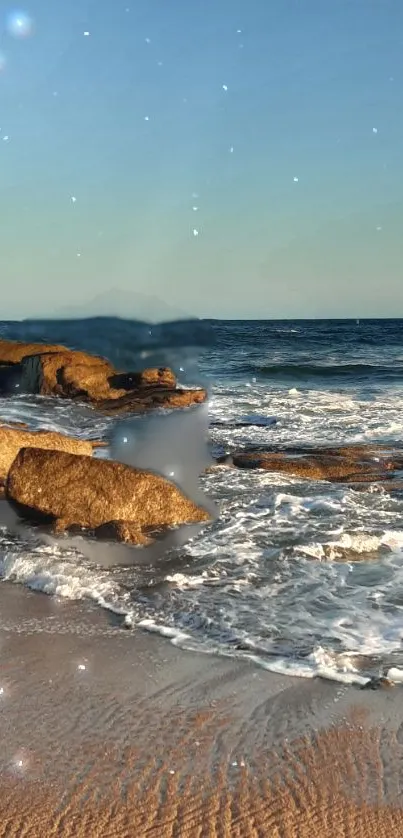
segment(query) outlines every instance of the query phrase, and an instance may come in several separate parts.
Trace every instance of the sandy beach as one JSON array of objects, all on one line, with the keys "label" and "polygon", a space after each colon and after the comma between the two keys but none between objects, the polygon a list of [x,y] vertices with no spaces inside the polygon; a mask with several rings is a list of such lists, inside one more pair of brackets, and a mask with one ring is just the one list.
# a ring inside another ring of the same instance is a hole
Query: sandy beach
[{"label": "sandy beach", "polygon": [[0,798],[0,836],[22,836],[139,836],[206,838],[274,836],[289,838],[309,836],[360,837],[402,835],[401,782],[403,714],[401,688],[368,692],[328,682],[280,677],[244,662],[181,651],[163,639],[141,632],[125,631],[104,613],[80,603],[63,602],[5,583],[0,588],[1,728],[0,762],[2,791]]}]

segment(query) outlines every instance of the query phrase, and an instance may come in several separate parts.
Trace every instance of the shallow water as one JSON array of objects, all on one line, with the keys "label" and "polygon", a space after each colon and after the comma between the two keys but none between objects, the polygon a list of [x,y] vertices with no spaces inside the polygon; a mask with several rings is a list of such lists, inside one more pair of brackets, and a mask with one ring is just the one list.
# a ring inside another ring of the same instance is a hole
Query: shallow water
[{"label": "shallow water", "polygon": [[[203,477],[200,486],[220,508],[219,518],[183,544],[164,549],[153,561],[145,549],[115,552],[81,539],[60,539],[4,524],[0,538],[0,569],[3,580],[17,582],[59,597],[91,600],[121,615],[128,626],[158,631],[184,647],[251,658],[267,668],[308,677],[318,674],[342,680],[359,681],[403,662],[403,493],[378,489],[358,492],[346,486],[298,479],[256,471],[219,469]],[[311,446],[357,442],[403,442],[403,325],[400,321],[245,323],[213,324],[212,335],[205,323],[199,381],[208,380],[211,394],[209,408],[213,452],[217,454],[253,445]],[[58,335],[58,324],[2,324],[1,333],[10,337],[40,336],[107,354],[124,369],[139,368],[149,362],[143,358],[146,331],[143,326],[125,323],[123,350],[116,341],[117,325],[112,321],[100,331],[66,323]],[[64,402],[19,395],[0,399],[0,418],[28,421],[33,426],[74,433],[84,438],[119,438],[120,426],[90,409]],[[186,378],[185,350],[190,338],[178,329],[156,337],[152,352],[169,357],[181,380]],[[194,375],[195,352],[190,352],[190,369]],[[108,456],[108,449],[102,449],[97,456]]]}]

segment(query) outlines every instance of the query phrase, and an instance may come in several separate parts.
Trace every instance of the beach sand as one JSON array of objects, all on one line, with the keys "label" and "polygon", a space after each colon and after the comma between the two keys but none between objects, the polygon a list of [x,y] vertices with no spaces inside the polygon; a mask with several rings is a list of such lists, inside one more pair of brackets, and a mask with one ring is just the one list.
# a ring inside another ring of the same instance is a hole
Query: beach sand
[{"label": "beach sand", "polygon": [[104,612],[81,603],[61,602],[5,582],[0,587],[0,783],[0,835],[9,838],[45,838],[52,836],[190,838],[270,838],[362,838],[403,835],[402,785],[403,771],[403,687],[373,692],[317,680],[295,679],[274,675],[245,662],[183,652],[161,638],[137,631],[125,631]]}]

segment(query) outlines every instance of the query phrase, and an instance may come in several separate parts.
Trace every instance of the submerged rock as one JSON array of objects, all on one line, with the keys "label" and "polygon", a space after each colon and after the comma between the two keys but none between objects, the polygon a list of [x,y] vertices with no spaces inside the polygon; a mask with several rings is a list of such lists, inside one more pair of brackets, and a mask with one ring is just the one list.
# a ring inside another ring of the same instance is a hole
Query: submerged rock
[{"label": "submerged rock", "polygon": [[302,449],[292,449],[284,451],[244,451],[233,453],[231,457],[232,465],[238,468],[249,469],[261,469],[301,478],[346,483],[359,487],[366,484],[387,481],[389,487],[392,482],[393,473],[401,470],[403,465],[403,452],[383,446],[361,446],[357,445],[338,448]]},{"label": "submerged rock", "polygon": [[76,439],[57,432],[45,431],[30,431],[13,428],[0,425],[0,484],[4,485],[6,481],[10,467],[21,449],[26,447],[49,449],[67,452],[73,454],[79,454],[87,456],[92,456],[94,445],[95,444],[89,441]]},{"label": "submerged rock", "polygon": [[158,475],[124,465],[116,462],[56,451],[33,448],[25,448],[20,451],[10,468],[6,485],[6,497],[22,516],[41,522],[53,523],[58,532],[77,527],[100,533],[100,527],[105,525],[120,538],[138,543],[139,531],[187,523],[197,523],[210,520],[210,514],[190,500],[173,484]]}]

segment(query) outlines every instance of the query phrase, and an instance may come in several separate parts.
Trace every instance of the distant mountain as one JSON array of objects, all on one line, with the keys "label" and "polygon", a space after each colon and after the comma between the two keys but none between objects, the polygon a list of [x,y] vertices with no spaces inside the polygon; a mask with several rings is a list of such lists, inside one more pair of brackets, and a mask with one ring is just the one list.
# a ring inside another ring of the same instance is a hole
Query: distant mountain
[{"label": "distant mountain", "polygon": [[118,317],[154,323],[193,318],[191,313],[172,304],[167,303],[157,296],[117,289],[113,289],[97,295],[91,299],[79,304],[67,305],[49,313],[48,317],[56,319],[71,319],[95,317]]}]

